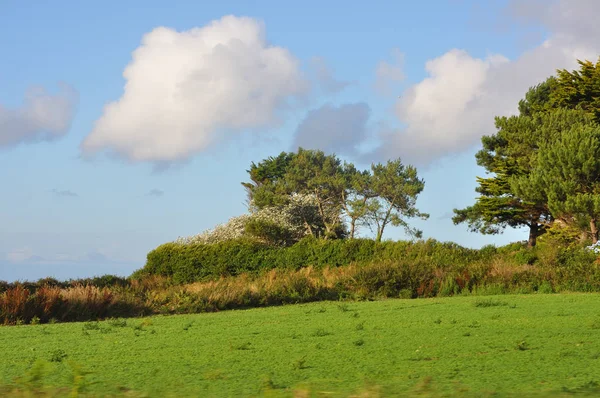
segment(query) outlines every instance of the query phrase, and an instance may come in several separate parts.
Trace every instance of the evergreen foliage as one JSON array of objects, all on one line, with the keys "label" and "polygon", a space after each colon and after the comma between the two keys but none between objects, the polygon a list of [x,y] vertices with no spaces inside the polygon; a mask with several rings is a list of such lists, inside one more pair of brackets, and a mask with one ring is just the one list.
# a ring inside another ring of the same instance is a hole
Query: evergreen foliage
[{"label": "evergreen foliage", "polygon": [[[579,155],[572,155],[559,166],[548,158],[580,149],[574,141],[566,137],[578,131],[590,131],[600,119],[600,60],[595,64],[589,61],[579,61],[580,71],[558,70],[557,75],[530,89],[519,103],[519,115],[507,117],[496,117],[497,134],[482,137],[483,149],[476,154],[477,163],[486,169],[489,177],[477,177],[479,196],[474,205],[461,209],[455,209],[454,224],[467,223],[470,230],[487,234],[501,233],[506,227],[529,227],[528,245],[532,247],[558,217],[566,223],[582,224],[582,217],[592,224],[595,216],[594,203],[595,199],[589,191],[591,182],[600,176],[583,156],[593,156],[593,149],[588,148]],[[588,167],[589,172],[579,183],[579,189],[571,187],[576,182],[569,180],[567,168]],[[597,238],[594,225],[589,223],[593,240]],[[544,164],[540,164],[542,155],[540,149],[545,147]],[[561,203],[569,198],[569,204]],[[579,192],[578,197],[572,192]]]}]

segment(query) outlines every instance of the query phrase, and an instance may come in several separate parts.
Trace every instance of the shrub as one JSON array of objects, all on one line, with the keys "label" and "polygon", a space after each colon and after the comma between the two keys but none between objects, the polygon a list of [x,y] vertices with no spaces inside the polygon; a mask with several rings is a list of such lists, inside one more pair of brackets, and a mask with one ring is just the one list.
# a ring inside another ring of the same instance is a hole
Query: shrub
[{"label": "shrub", "polygon": [[405,242],[376,242],[368,239],[328,240],[307,237],[288,247],[275,245],[253,239],[240,239],[208,244],[167,243],[150,252],[145,267],[128,279],[110,275],[67,282],[45,279],[36,282],[16,283],[0,283],[0,324],[42,323],[56,321],[81,321],[153,314],[190,313],[324,300],[356,299],[360,300],[393,297],[411,298],[458,295],[492,295],[508,293],[558,292],[565,291],[600,292],[600,264],[594,251],[577,246],[526,248],[522,242],[496,248],[491,246],[476,250],[433,240]]},{"label": "shrub", "polygon": [[104,275],[102,276],[96,276],[96,277],[72,281],[71,286],[78,286],[82,285],[87,286],[93,286],[98,288],[117,287],[124,287],[129,285],[129,279],[113,275]]},{"label": "shrub", "polygon": [[250,219],[245,225],[245,231],[248,235],[256,237],[259,240],[263,242],[280,246],[286,246],[290,245],[294,242],[295,238],[292,232],[287,228],[275,222],[267,220],[257,219]]},{"label": "shrub", "polygon": [[0,316],[3,320],[5,324],[15,323],[25,315],[26,315],[26,305],[30,294],[29,290],[25,289],[22,285],[17,285],[16,287],[6,290],[0,297]]},{"label": "shrub", "polygon": [[369,264],[384,261],[401,261],[409,263],[422,264],[439,268],[463,267],[482,257],[477,250],[467,249],[452,243],[443,243],[432,240],[416,242],[377,242],[367,239],[339,240],[327,240],[308,237],[289,247],[280,247],[248,239],[230,240],[212,244],[194,244],[168,243],[160,246],[148,254],[146,266],[135,274],[137,278],[146,275],[158,275],[172,277],[176,283],[187,283],[235,275],[245,272],[257,272],[273,269],[298,269],[308,266],[320,268],[327,266],[338,267],[354,263]]},{"label": "shrub", "polygon": [[316,198],[312,195],[305,195],[297,194],[291,196],[285,204],[256,209],[253,203],[250,203],[251,213],[231,218],[227,223],[218,225],[214,228],[193,236],[177,238],[176,243],[183,244],[216,244],[238,239],[255,239],[261,242],[284,246],[290,245],[309,235],[310,231],[307,224],[314,230],[321,231],[323,226],[319,224],[320,217],[318,211]]},{"label": "shrub", "polygon": [[538,259],[538,257],[537,252],[533,249],[524,249],[526,250],[521,250],[516,253],[514,257],[517,263],[523,265],[531,265],[535,263]]}]

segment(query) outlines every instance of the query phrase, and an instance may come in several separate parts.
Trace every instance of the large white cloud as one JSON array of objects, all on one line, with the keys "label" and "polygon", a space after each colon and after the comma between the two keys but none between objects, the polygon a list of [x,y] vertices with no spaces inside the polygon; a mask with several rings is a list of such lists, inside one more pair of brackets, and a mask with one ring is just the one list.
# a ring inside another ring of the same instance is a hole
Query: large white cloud
[{"label": "large white cloud", "polygon": [[379,155],[385,158],[400,156],[407,161],[418,164],[427,164],[436,159],[452,153],[460,152],[479,143],[481,136],[495,133],[493,116],[515,114],[518,102],[523,97],[528,88],[543,81],[560,68],[573,69],[577,67],[576,59],[596,59],[600,53],[600,28],[595,19],[600,13],[600,1],[574,0],[563,0],[551,3],[536,3],[537,14],[532,13],[526,1],[515,2],[511,9],[513,16],[543,24],[550,33],[548,39],[537,47],[525,52],[515,60],[509,60],[500,55],[492,55],[484,59],[475,58],[463,50],[454,49],[428,62],[425,67],[428,77],[408,89],[396,105],[396,116],[405,127],[383,134]]},{"label": "large white cloud", "polygon": [[185,159],[196,153],[206,150],[224,134],[273,126],[279,122],[279,112],[292,104],[294,99],[303,95],[307,89],[307,84],[300,72],[297,59],[284,48],[269,45],[266,40],[264,26],[259,21],[245,17],[226,16],[203,27],[181,32],[162,27],[157,28],[144,36],[141,46],[134,51],[132,60],[123,73],[126,83],[123,96],[105,107],[104,112],[82,144],[84,154],[107,150],[134,161],[172,161]]},{"label": "large white cloud", "polygon": [[59,138],[66,134],[70,128],[75,112],[78,97],[76,91],[68,85],[62,83],[59,93],[51,94],[41,87],[32,87],[26,93],[24,102],[21,107],[13,108],[4,107],[0,103],[0,149],[13,147],[21,143],[29,143],[43,141],[51,141]]}]

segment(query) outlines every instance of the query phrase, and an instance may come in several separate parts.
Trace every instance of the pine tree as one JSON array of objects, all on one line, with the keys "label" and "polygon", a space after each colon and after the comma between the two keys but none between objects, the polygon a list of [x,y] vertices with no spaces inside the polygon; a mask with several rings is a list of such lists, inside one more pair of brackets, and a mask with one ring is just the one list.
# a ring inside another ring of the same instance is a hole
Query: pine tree
[{"label": "pine tree", "polygon": [[598,241],[598,222],[600,218],[600,128],[596,125],[589,125],[578,124],[563,133],[559,139],[541,146],[537,168],[533,174],[543,183],[548,199],[548,205],[554,217],[565,217],[576,220],[585,220],[589,225],[589,234],[594,244]]},{"label": "pine tree", "polygon": [[546,106],[554,80],[548,79],[547,81],[530,89],[523,100],[519,103],[520,115],[508,117],[496,117],[495,124],[498,131],[495,135],[482,137],[483,149],[476,154],[477,164],[485,168],[487,173],[492,175],[486,178],[478,177],[476,192],[480,194],[475,204],[464,209],[454,209],[453,223],[457,224],[466,222],[471,231],[492,234],[500,233],[507,227],[518,227],[525,226],[529,228],[528,247],[534,247],[538,237],[543,233],[552,220],[544,195],[529,195],[525,198],[515,193],[512,187],[512,179],[525,177],[535,168],[535,156],[539,143],[548,133],[547,129],[543,129]]},{"label": "pine tree", "polygon": [[[580,71],[559,70],[556,77],[550,77],[544,82],[530,89],[519,103],[519,115],[510,117],[496,117],[497,134],[482,137],[483,149],[476,154],[477,161],[491,176],[487,178],[477,177],[478,185],[476,191],[480,194],[474,205],[461,210],[455,209],[454,224],[466,222],[471,230],[487,234],[501,233],[506,227],[529,226],[528,246],[534,246],[537,239],[553,221],[557,214],[569,223],[575,215],[567,216],[568,211],[592,206],[593,200],[588,197],[571,197],[570,205],[560,209],[556,195],[558,190],[548,191],[547,182],[538,171],[539,147],[554,145],[555,141],[565,139],[563,135],[584,127],[595,121],[600,123],[600,60],[595,64],[589,61],[579,61]],[[582,216],[579,209],[577,218]]]},{"label": "pine tree", "polygon": [[549,97],[550,101],[549,105],[553,108],[581,109],[592,116],[596,122],[600,123],[600,57],[595,64],[587,60],[583,61],[577,60],[581,70],[570,71],[563,69],[557,71],[557,78]]}]

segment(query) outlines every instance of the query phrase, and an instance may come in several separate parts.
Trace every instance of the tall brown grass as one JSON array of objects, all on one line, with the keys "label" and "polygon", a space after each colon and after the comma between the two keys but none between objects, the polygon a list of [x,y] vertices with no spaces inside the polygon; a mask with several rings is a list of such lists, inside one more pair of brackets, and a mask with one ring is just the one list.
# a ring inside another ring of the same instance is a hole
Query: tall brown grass
[{"label": "tall brown grass", "polygon": [[259,273],[247,273],[209,281],[178,285],[169,278],[151,275],[140,279],[103,287],[82,283],[59,286],[47,284],[33,288],[17,284],[0,293],[0,324],[10,324],[58,321],[82,321],[115,317],[128,317],[152,314],[192,313],[327,300],[366,300],[397,297],[408,298],[444,296],[463,294],[483,294],[573,291],[600,291],[600,263],[591,261],[567,259],[558,264],[540,262],[529,266],[509,256],[497,256],[486,261],[480,260],[467,264],[448,264],[443,266],[429,262],[412,260],[383,261],[366,265],[357,263],[338,267],[305,267],[297,270],[273,269]]}]

